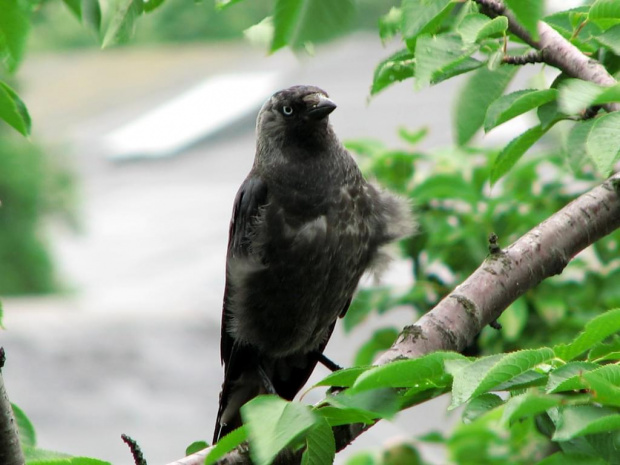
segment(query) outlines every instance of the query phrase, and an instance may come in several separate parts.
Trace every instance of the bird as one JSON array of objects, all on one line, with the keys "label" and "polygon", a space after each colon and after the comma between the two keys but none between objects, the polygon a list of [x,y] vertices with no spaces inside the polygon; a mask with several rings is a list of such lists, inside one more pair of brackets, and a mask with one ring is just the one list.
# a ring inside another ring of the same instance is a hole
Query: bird
[{"label": "bird", "polygon": [[328,120],[336,105],[324,90],[311,85],[297,85],[274,93],[264,104],[258,114],[256,125],[256,152],[251,170],[237,191],[230,224],[221,328],[221,361],[224,367],[224,376],[214,434],[213,443],[242,424],[240,409],[246,402],[261,394],[274,394],[291,401],[304,385],[319,362],[334,370],[340,368],[323,354],[337,320],[347,312],[357,286],[364,273],[383,269],[390,257],[383,246],[413,233],[415,227],[408,201],[376,186],[364,178],[354,159],[339,140]]}]

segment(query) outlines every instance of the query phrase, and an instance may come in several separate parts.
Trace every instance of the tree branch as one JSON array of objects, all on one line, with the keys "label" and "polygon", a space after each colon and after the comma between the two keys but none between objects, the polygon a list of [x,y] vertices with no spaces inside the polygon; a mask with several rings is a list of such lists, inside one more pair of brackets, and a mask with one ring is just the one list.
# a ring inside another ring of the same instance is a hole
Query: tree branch
[{"label": "tree branch", "polygon": [[[579,197],[505,249],[493,251],[474,273],[415,324],[404,328],[394,345],[375,362],[377,366],[399,359],[411,359],[436,351],[461,351],[471,344],[476,336],[487,325],[498,318],[507,307],[519,297],[545,279],[561,273],[570,260],[587,247],[620,227],[620,173],[616,173],[605,182]],[[343,449],[371,426],[359,424],[334,427],[337,450]],[[218,465],[251,465],[249,456],[234,450],[219,461]],[[208,448],[169,465],[194,465],[203,464]],[[299,463],[301,457],[297,455],[286,463]]]},{"label": "tree branch", "polygon": [[[509,29],[513,34],[535,49],[541,52],[542,61],[559,69],[570,76],[593,82],[605,86],[615,85],[616,81],[607,71],[603,65],[597,61],[584,55],[580,50],[568,41],[550,26],[542,21],[538,22],[539,41],[535,41],[516,19],[513,13],[499,0],[475,0],[482,8],[482,12],[492,18],[502,15],[508,19]],[[612,103],[604,106],[607,111],[620,111],[620,104]]]},{"label": "tree branch", "polygon": [[4,349],[0,347],[0,463],[4,465],[24,465],[25,461],[20,443],[18,430],[11,405],[4,384],[1,372],[5,361],[5,354]]}]

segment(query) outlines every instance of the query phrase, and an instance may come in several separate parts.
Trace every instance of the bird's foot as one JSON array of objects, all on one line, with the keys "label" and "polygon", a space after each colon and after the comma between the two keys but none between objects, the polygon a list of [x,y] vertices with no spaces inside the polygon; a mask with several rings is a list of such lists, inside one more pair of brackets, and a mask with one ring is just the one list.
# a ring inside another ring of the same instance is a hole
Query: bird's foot
[{"label": "bird's foot", "polygon": [[260,377],[267,394],[270,394],[277,395],[276,389],[275,388],[271,380],[263,368],[259,363],[258,368],[258,373]]}]

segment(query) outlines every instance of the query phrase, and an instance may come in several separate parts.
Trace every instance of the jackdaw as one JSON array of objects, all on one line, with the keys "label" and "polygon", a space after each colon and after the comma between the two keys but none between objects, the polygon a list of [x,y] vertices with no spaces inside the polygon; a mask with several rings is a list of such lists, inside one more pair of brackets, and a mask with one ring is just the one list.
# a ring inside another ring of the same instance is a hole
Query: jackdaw
[{"label": "jackdaw", "polygon": [[328,120],[328,116],[337,106],[319,87],[299,85],[277,92],[263,106],[258,115],[256,152],[253,167],[236,195],[229,232],[221,336],[221,358],[225,372],[213,442],[241,425],[240,406],[260,394],[271,393],[291,401],[308,379],[319,360],[333,369],[337,367],[322,354],[338,318],[344,316],[363,273],[385,264],[387,255],[381,246],[412,233],[413,224],[408,203],[366,181],[352,157],[339,141]]}]

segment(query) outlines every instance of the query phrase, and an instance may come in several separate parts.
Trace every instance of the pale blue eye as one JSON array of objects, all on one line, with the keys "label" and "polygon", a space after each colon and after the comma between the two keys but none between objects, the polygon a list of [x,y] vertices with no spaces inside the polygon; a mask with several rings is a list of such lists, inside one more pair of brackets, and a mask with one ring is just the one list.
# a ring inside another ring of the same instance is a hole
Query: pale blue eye
[{"label": "pale blue eye", "polygon": [[289,106],[283,106],[282,108],[282,112],[285,116],[289,116],[293,114],[293,108]]}]

